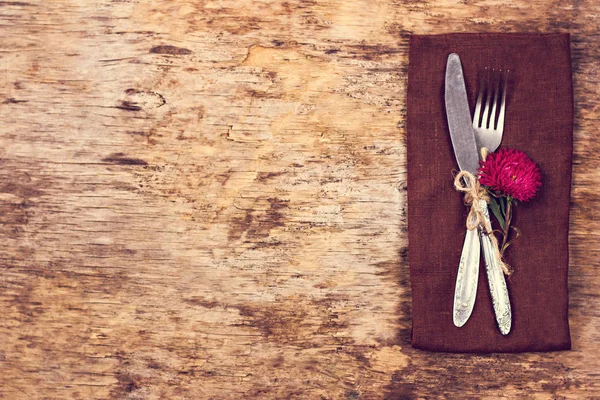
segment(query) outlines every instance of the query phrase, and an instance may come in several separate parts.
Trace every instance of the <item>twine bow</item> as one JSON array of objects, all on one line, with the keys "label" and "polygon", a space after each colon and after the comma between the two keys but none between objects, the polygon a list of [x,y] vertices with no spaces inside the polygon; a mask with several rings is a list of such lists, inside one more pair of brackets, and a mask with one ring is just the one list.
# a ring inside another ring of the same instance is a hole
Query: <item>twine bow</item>
[{"label": "twine bow", "polygon": [[476,177],[471,173],[467,171],[461,171],[455,176],[454,185],[456,190],[460,192],[464,193],[464,201],[466,205],[470,207],[469,213],[467,217],[466,226],[468,230],[473,230],[480,227],[485,235],[490,238],[497,263],[506,275],[512,275],[512,268],[503,261],[499,248],[499,244],[497,239],[493,233],[489,220],[485,218],[481,204],[483,199],[486,205],[489,203],[489,195],[486,189],[481,185]]},{"label": "twine bow", "polygon": [[466,224],[468,230],[474,230],[480,226],[485,227],[487,234],[491,233],[491,227],[488,227],[484,216],[483,211],[479,205],[481,199],[488,203],[489,201],[489,196],[484,188],[480,184],[477,178],[471,173],[467,171],[461,171],[455,176],[454,185],[456,190],[460,192],[464,193],[464,198],[465,204],[471,206],[467,219]]}]

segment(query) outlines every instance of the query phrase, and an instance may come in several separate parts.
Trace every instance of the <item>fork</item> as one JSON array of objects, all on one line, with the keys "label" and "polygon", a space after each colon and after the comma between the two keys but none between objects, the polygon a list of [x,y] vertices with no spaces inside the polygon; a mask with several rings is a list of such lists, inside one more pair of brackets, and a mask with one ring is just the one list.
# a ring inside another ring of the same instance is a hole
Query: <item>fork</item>
[{"label": "fork", "polygon": [[[504,127],[504,121],[506,105],[506,94],[508,71],[503,74],[501,70],[497,71],[486,69],[480,81],[480,87],[473,118],[473,125],[478,151],[485,147],[490,151],[495,151],[501,143]],[[498,264],[489,235],[480,227],[479,231],[485,262],[488,281],[497,323],[502,334],[507,335],[510,331],[512,322],[510,300],[503,272]],[[491,226],[487,204],[483,199],[479,204],[482,210],[487,225]]]},{"label": "fork", "polygon": [[[501,86],[502,74],[502,70],[496,71],[486,68],[484,72],[481,76],[479,92],[475,108],[473,120],[473,127],[475,131],[475,137],[479,151],[483,146],[493,153],[499,146],[502,139],[504,124],[506,96],[506,91],[508,75],[508,70],[504,75],[504,80]],[[484,95],[486,99],[484,104],[483,102]],[[497,112],[499,102],[500,102],[499,111]]]}]

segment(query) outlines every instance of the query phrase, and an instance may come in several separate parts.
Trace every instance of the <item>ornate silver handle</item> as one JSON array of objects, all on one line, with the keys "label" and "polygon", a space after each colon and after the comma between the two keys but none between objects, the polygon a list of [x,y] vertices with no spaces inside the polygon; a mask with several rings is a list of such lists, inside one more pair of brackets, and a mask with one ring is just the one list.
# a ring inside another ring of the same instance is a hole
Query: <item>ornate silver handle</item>
[{"label": "ornate silver handle", "polygon": [[[512,321],[510,301],[504,274],[495,257],[491,239],[480,229],[479,229],[484,255],[485,262],[488,281],[497,323],[501,333],[505,336],[510,332]],[[479,204],[482,209],[487,224],[491,224],[487,205],[485,201],[481,200]]]},{"label": "ornate silver handle", "polygon": [[480,241],[478,233],[474,230],[467,230],[460,260],[454,295],[453,318],[454,325],[461,328],[467,321],[471,315],[476,297],[479,273],[480,257]]}]

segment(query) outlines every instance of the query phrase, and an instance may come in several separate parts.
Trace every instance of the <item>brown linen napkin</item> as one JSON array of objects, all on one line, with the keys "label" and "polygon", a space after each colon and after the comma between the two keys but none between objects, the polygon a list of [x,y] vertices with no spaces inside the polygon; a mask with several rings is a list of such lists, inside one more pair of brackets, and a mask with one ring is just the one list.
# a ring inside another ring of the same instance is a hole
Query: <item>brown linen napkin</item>
[{"label": "brown linen napkin", "polygon": [[[449,352],[516,352],[565,350],[571,347],[568,320],[568,240],[573,120],[573,98],[569,34],[499,34],[480,34],[413,35],[410,41],[407,104],[408,202],[409,259],[413,304],[412,346],[420,349]],[[512,331],[506,336],[501,335],[496,324],[482,258],[477,296],[473,312],[468,322],[461,329],[454,326],[452,316],[454,288],[465,231],[465,220],[468,210],[463,203],[462,195],[454,190],[452,170],[458,170],[447,125],[444,102],[444,79],[447,56],[454,51],[461,57],[471,111],[474,107],[477,88],[477,73],[485,67],[510,69],[505,128],[501,146],[522,150],[539,165],[542,173],[542,186],[536,198],[516,207],[513,223],[523,233],[506,252],[506,261],[516,270],[507,281],[513,316]]]}]

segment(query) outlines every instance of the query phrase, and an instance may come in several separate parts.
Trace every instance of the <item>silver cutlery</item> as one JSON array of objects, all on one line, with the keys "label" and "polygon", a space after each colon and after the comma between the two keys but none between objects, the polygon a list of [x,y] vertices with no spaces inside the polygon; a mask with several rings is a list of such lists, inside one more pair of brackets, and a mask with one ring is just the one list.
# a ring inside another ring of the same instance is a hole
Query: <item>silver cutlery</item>
[{"label": "silver cutlery", "polygon": [[473,117],[473,126],[478,149],[485,147],[491,152],[495,151],[499,146],[501,142],[503,133],[505,112],[506,94],[508,71],[503,74],[501,70],[497,71],[486,68],[480,79],[478,96]]},{"label": "silver cutlery", "polygon": [[[474,116],[471,121],[460,57],[455,53],[449,55],[447,62],[445,88],[445,99],[447,118],[456,159],[461,171],[467,171],[476,176],[479,165],[479,151],[483,146],[492,151],[497,149],[502,138],[505,110],[506,82],[501,86],[499,81],[495,81],[491,84],[486,81],[482,81]],[[503,272],[497,262],[491,238],[480,226],[477,230],[467,230],[460,260],[454,296],[453,321],[457,327],[463,326],[471,315],[475,301],[478,282],[480,253],[480,248],[483,248],[488,280],[498,327],[503,335],[509,334],[511,327],[511,312],[509,299]],[[491,227],[486,200],[479,200],[478,205],[482,212],[486,225]]]},{"label": "silver cutlery", "polygon": [[[507,72],[503,76],[502,71],[486,70],[480,82],[480,86],[473,119],[473,127],[478,150],[485,148],[493,152],[499,147],[503,134],[506,98]],[[510,331],[512,322],[510,301],[507,287],[503,272],[498,263],[490,236],[480,228],[479,232],[484,255],[487,276],[496,320],[501,333],[506,336]],[[491,226],[487,204],[482,200],[480,204],[487,226]]]},{"label": "silver cutlery", "polygon": [[[447,119],[456,160],[461,171],[467,171],[476,176],[479,165],[478,150],[467,97],[462,68],[459,56],[453,53],[448,56],[445,80],[445,100]],[[480,258],[480,237],[475,230],[467,230],[460,260],[455,289],[453,311],[453,322],[458,327],[462,327],[467,321],[471,315],[475,301],[478,282]]]}]

